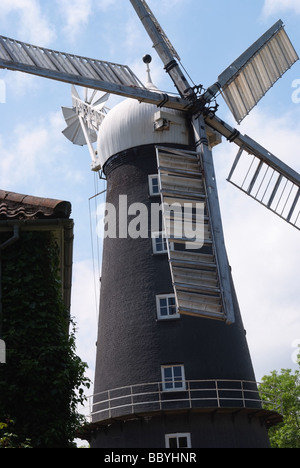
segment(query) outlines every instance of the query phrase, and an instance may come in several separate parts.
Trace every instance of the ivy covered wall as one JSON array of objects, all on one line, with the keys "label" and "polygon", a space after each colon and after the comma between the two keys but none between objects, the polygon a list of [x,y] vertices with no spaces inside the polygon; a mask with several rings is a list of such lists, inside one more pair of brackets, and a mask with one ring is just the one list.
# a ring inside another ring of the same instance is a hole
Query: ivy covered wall
[{"label": "ivy covered wall", "polygon": [[[21,232],[19,240],[1,253],[2,275],[2,331],[7,349],[7,363],[0,366],[0,421],[9,418],[14,420],[14,430],[21,441],[30,439],[33,448],[65,448],[72,447],[76,431],[81,422],[81,418],[76,411],[76,407],[83,399],[83,389],[90,384],[84,376],[86,366],[75,353],[75,337],[74,326],[62,299],[62,287],[59,266],[60,251],[52,231],[39,231]],[[0,233],[0,245],[12,234]]]}]

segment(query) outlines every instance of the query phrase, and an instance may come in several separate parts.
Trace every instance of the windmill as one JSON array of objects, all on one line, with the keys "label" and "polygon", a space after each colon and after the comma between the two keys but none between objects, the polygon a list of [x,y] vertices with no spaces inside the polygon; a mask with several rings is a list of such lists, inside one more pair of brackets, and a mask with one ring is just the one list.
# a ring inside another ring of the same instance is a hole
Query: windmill
[{"label": "windmill", "polygon": [[[179,56],[145,0],[130,0],[176,88],[180,96],[160,92],[153,86],[144,86],[129,67],[43,48],[0,36],[0,67],[27,73],[133,99],[143,105],[141,112],[157,109],[154,116],[156,163],[165,230],[164,235],[158,238],[157,248],[162,248],[165,241],[174,295],[155,295],[167,315],[188,317],[183,326],[195,327],[194,320],[201,319],[202,340],[209,349],[208,337],[213,337],[217,351],[206,356],[208,364],[202,368],[202,377],[208,382],[204,388],[193,388],[191,383],[196,377],[191,378],[187,387],[184,366],[169,357],[167,363],[161,366],[162,386],[158,385],[157,390],[149,389],[152,379],[146,380],[147,372],[137,383],[142,386],[138,392],[132,382],[136,377],[128,358],[124,362],[124,349],[131,356],[138,340],[131,341],[131,349],[118,341],[121,331],[133,326],[133,317],[124,325],[124,314],[114,315],[121,306],[121,301],[112,305],[112,289],[117,290],[120,278],[115,270],[100,293],[111,315],[101,319],[101,354],[107,358],[106,371],[101,362],[97,371],[107,388],[96,379],[97,392],[102,396],[95,398],[93,421],[101,439],[104,425],[108,431],[112,421],[129,418],[132,414],[152,415],[154,404],[156,412],[178,409],[194,408],[207,410],[209,406],[199,406],[199,401],[210,400],[209,408],[223,408],[222,400],[232,419],[240,407],[232,395],[238,391],[248,416],[270,422],[270,412],[263,413],[257,401],[255,386],[245,390],[245,381],[253,380],[249,359],[242,336],[243,332],[226,252],[211,149],[220,134],[238,146],[238,153],[227,180],[297,229],[300,229],[300,175],[252,139],[226,123],[217,116],[216,98],[221,92],[236,121],[240,123],[274,84],[299,59],[284,29],[283,22],[279,21],[223,72],[215,83],[206,89],[201,86],[192,86],[182,70]],[[130,177],[121,166],[129,155],[119,147],[105,159],[91,147],[98,130],[98,144],[102,144],[102,131],[114,111],[110,111],[103,121],[105,97],[93,103],[97,114],[102,116],[96,123],[90,119],[93,105],[87,98],[83,102],[73,89],[73,108],[63,111],[69,128],[63,133],[76,144],[88,143],[92,158],[92,169],[99,172],[104,166],[109,177],[119,177],[119,182],[130,192]],[[202,221],[204,247],[194,251],[180,248],[186,241],[186,237],[174,235],[174,219],[166,209],[175,200],[182,208],[186,202],[192,206],[190,216],[193,221],[195,207],[198,202],[204,202],[205,212]],[[160,135],[171,126],[183,125],[186,120],[194,132],[191,146],[176,139],[168,146],[163,138],[160,146]],[[133,287],[125,273],[129,258],[124,256],[125,247],[110,243],[106,249],[119,265],[123,265],[122,282]],[[157,338],[150,323],[142,337],[157,357],[161,352],[154,349]],[[169,447],[181,446],[170,444],[190,443],[189,438],[169,435],[165,437]],[[190,398],[165,399],[161,396],[169,390],[187,392]],[[113,359],[105,349],[109,342],[118,357]],[[191,398],[192,390],[205,392],[205,397]],[[149,362],[149,356],[140,356],[139,369],[142,374],[142,362]],[[145,266],[136,259],[134,265],[140,266],[136,282]],[[129,300],[127,285],[127,292],[122,291],[122,304]],[[228,389],[223,383],[229,379],[236,383]],[[240,437],[242,423],[236,428],[235,437]],[[135,163],[136,151],[130,154],[132,167]],[[194,354],[199,353],[198,343],[193,341]],[[140,337],[142,327],[136,325],[135,333]],[[152,258],[146,270],[154,269]],[[111,320],[118,318],[118,328]],[[109,187],[118,185],[115,178]],[[136,248],[136,255],[141,254],[141,248]],[[105,269],[110,263],[104,259]],[[116,196],[111,188],[111,199]],[[219,438],[222,430],[216,429]],[[234,386],[238,381],[242,388]],[[146,146],[141,139],[140,146]],[[112,439],[117,437],[112,431]],[[166,424],[162,417],[161,425]]]},{"label": "windmill", "polygon": [[67,126],[63,133],[73,144],[81,146],[88,145],[88,147],[92,161],[96,161],[96,155],[93,145],[97,140],[97,136],[100,126],[109,110],[105,105],[105,104],[109,98],[109,94],[100,93],[95,90],[91,90],[89,96],[89,90],[85,87],[84,95],[84,99],[81,99],[79,93],[73,84],[72,87],[72,107],[62,107],[62,110]]}]

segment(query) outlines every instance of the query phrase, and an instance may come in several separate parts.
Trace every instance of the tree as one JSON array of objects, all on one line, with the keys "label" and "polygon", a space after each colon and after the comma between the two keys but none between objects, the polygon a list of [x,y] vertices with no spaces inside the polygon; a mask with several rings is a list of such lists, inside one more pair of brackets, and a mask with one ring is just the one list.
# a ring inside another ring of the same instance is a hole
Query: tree
[{"label": "tree", "polygon": [[[283,416],[283,422],[273,427],[269,430],[269,435],[272,448],[300,448],[300,372],[298,369],[293,373],[291,369],[282,369],[280,373],[274,371],[268,376],[264,376],[261,383],[260,388],[261,397],[265,403],[264,405],[265,409],[278,410],[274,401],[281,401],[281,407],[279,410]],[[300,366],[300,360],[298,357],[298,362]]]},{"label": "tree", "polygon": [[4,422],[0,422],[0,448],[32,448],[31,446],[31,442],[29,439],[23,440],[25,441],[20,441],[19,437],[14,433],[14,422],[11,420],[7,420]]},{"label": "tree", "polygon": [[5,250],[2,257],[3,319],[3,337],[7,346],[7,363],[0,366],[0,421],[4,424],[6,420],[13,420],[13,429],[2,427],[8,431],[4,441],[17,447],[29,438],[32,448],[73,448],[76,432],[85,419],[77,413],[77,406],[84,402],[84,388],[89,386],[89,381],[85,376],[86,364],[76,355],[75,336],[75,326],[62,300],[62,286],[59,271],[59,251],[52,232],[42,231],[40,232],[23,232],[19,241],[13,248]]}]

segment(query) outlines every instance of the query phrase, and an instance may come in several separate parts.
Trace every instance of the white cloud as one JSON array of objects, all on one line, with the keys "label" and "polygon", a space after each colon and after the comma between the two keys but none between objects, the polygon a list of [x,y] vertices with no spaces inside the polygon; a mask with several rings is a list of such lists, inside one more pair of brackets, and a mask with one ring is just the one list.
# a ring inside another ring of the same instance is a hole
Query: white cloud
[{"label": "white cloud", "polygon": [[263,14],[264,16],[268,16],[286,11],[291,11],[296,14],[300,14],[300,5],[299,0],[265,0],[264,6],[263,9]]},{"label": "white cloud", "polygon": [[32,182],[34,179],[34,190],[37,192],[43,183],[43,171],[49,174],[49,167],[56,167],[53,163],[58,154],[62,151],[61,146],[62,141],[61,132],[62,121],[59,113],[50,114],[39,120],[35,119],[34,122],[26,122],[18,125],[11,129],[10,133],[4,135],[0,133],[0,188],[14,190],[14,187],[20,186],[25,187],[27,183],[32,190]]},{"label": "white cloud", "polygon": [[9,105],[12,100],[15,100],[30,94],[31,92],[35,92],[40,85],[40,79],[33,75],[28,74],[20,72],[13,71],[4,71],[1,77],[4,81],[6,85],[6,104]]},{"label": "white cloud", "polygon": [[25,181],[28,176],[34,178],[37,172],[39,159],[41,154],[46,147],[47,137],[47,132],[45,128],[41,127],[30,130],[25,123],[16,127],[12,132],[10,142],[8,143],[6,138],[0,135],[0,151],[1,155],[0,166],[0,185],[2,188],[18,184],[22,181]]},{"label": "white cloud", "polygon": [[55,28],[48,21],[47,16],[43,13],[39,0],[1,0],[0,5],[0,23],[6,25],[9,20],[13,22],[15,27],[17,24],[18,35],[18,39],[22,40],[43,46],[44,45],[48,45],[55,39]]},{"label": "white cloud", "polygon": [[82,28],[88,24],[90,17],[93,12],[93,0],[73,0],[72,2],[69,0],[57,0],[57,4],[59,9],[64,26],[64,31],[67,36],[69,41],[72,42],[79,38],[78,37]]},{"label": "white cloud", "polygon": [[[0,0],[0,22],[2,33],[19,40],[41,46],[48,46],[55,40],[56,36],[55,26],[49,20],[44,3],[39,0]],[[1,78],[5,80],[7,86],[8,102],[9,98],[9,93],[13,93],[14,97],[20,97],[29,92],[38,85],[35,76],[15,72],[2,74]]]}]

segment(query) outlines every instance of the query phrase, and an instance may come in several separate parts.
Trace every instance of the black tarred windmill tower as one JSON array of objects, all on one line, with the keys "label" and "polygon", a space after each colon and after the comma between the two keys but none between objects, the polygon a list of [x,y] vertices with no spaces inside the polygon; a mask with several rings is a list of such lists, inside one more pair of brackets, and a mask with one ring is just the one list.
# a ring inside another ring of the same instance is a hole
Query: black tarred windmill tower
[{"label": "black tarred windmill tower", "polygon": [[[180,59],[146,2],[142,0],[130,0],[152,41],[156,50],[179,93],[180,97],[160,92],[150,81],[145,87],[128,67],[37,47],[0,36],[0,67],[25,72],[94,89],[92,96],[82,101],[73,87],[73,107],[63,109],[68,126],[63,134],[76,144],[88,144],[92,159],[92,170],[102,171],[107,180],[107,204],[116,208],[116,235],[104,238],[99,327],[92,422],[90,427],[92,447],[120,448],[241,447],[268,447],[267,426],[276,423],[280,418],[278,414],[262,410],[225,248],[211,148],[220,141],[221,135],[238,145],[239,150],[228,180],[300,230],[300,176],[250,138],[240,133],[217,117],[216,96],[221,92],[238,123],[244,118],[270,88],[298,59],[280,20],[228,68],[210,88],[191,87],[180,66]],[[108,95],[96,100],[96,90],[129,98],[108,112],[104,106]],[[139,221],[144,225],[148,221],[146,235],[130,236],[128,222],[136,221],[138,207],[141,211]],[[184,219],[190,227],[198,226],[200,234],[192,241],[185,231],[177,232]],[[161,203],[162,219],[154,229],[148,218]],[[129,213],[126,225],[123,221],[125,211]],[[197,219],[199,205],[204,209]],[[92,147],[98,138],[97,151]]]}]

